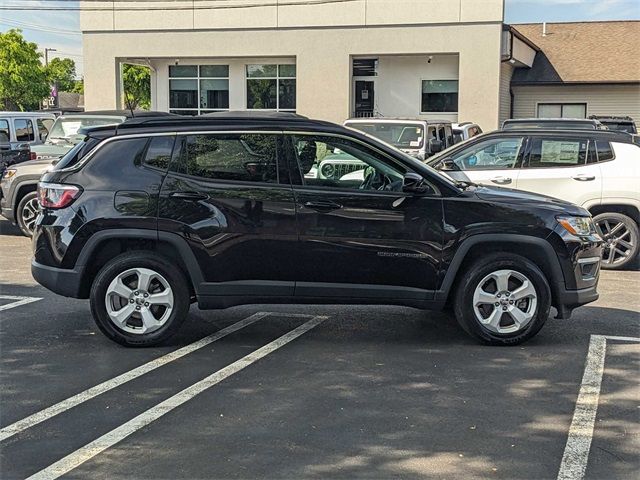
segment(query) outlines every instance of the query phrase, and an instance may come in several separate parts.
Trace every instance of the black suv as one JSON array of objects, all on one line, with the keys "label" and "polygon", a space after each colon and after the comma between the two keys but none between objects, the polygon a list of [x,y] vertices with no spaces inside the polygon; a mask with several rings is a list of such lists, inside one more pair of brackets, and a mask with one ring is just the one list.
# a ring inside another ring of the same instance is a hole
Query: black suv
[{"label": "black suv", "polygon": [[[348,304],[395,304],[431,309],[452,308],[463,329],[476,338],[489,344],[517,344],[535,335],[545,323],[553,304],[561,318],[568,318],[574,308],[596,300],[602,242],[587,210],[550,197],[453,181],[411,157],[371,137],[343,127],[290,114],[223,114],[191,118],[137,119],[115,126],[86,129],[86,138],[42,177],[39,187],[41,210],[35,229],[32,271],[36,281],[60,295],[90,299],[93,316],[100,329],[111,339],[128,346],[155,345],[176,332],[194,301],[202,309],[216,309],[242,304],[275,303]],[[363,172],[351,172],[341,178],[321,179],[306,175],[328,155],[350,155],[363,163]]]}]

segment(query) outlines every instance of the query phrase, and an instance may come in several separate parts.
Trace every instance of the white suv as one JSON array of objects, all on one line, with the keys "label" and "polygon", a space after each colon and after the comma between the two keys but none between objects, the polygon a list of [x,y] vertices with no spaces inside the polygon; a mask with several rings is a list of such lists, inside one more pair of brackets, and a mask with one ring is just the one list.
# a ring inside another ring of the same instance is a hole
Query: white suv
[{"label": "white suv", "polygon": [[539,193],[569,201],[588,209],[593,215],[601,235],[607,243],[603,257],[603,268],[618,269],[628,265],[637,256],[639,247],[640,201],[640,138],[628,134],[594,130],[590,131],[566,130],[508,130],[482,135],[429,159],[429,165],[444,171],[455,180],[494,185]]}]

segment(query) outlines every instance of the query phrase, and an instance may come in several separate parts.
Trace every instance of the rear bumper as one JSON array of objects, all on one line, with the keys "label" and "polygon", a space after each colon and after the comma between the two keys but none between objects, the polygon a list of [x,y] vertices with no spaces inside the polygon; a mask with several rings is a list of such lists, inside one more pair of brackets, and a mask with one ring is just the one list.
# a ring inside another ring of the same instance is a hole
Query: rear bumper
[{"label": "rear bumper", "polygon": [[32,259],[31,269],[33,278],[41,285],[55,293],[66,297],[81,298],[82,285],[81,284],[85,267],[81,266],[71,269],[64,269],[43,265]]}]

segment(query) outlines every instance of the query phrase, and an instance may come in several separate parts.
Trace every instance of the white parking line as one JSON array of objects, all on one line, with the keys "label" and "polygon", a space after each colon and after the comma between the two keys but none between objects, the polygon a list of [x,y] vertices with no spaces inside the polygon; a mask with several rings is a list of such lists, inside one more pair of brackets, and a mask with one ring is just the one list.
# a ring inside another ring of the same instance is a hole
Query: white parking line
[{"label": "white parking line", "polygon": [[[258,312],[238,322],[224,328],[213,334],[131,370],[79,393],[69,398],[44,409],[5,427],[0,430],[0,442],[22,431],[51,418],[67,410],[130,381],[206,346],[255,322],[272,314],[271,312]],[[280,314],[275,315],[285,316]]]},{"label": "white parking line", "polygon": [[323,322],[328,317],[316,316],[293,330],[231,364],[219,370],[202,380],[185,389],[97,439],[31,476],[28,480],[53,480],[65,474],[154,421],[190,400],[199,394],[294,340]]},{"label": "white parking line", "polygon": [[14,308],[31,303],[42,300],[42,298],[38,297],[14,296],[0,295],[0,300],[13,300],[13,302],[0,306],[0,311],[3,311]]},{"label": "white parking line", "polygon": [[560,468],[557,480],[578,480],[583,479],[585,474],[593,435],[604,368],[607,340],[640,342],[640,338],[596,335],[591,335],[589,347],[582,382]]}]

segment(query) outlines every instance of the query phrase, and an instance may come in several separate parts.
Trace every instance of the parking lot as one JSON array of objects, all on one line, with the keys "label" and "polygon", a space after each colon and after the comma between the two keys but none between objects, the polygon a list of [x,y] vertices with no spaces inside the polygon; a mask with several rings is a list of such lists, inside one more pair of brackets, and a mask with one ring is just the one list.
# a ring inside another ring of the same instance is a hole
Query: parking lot
[{"label": "parking lot", "polygon": [[509,349],[476,345],[447,315],[399,307],[250,306],[203,313],[194,307],[180,334],[162,348],[126,349],[106,339],[92,322],[88,302],[59,297],[36,285],[30,274],[30,242],[5,220],[0,220],[1,478],[262,478],[504,478],[531,479],[580,478],[586,468],[585,479],[637,478],[640,459],[640,270],[602,273],[599,302],[575,311],[571,320],[550,319],[540,334],[527,344]]}]

